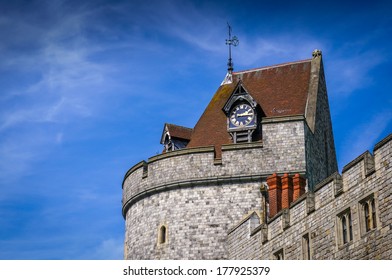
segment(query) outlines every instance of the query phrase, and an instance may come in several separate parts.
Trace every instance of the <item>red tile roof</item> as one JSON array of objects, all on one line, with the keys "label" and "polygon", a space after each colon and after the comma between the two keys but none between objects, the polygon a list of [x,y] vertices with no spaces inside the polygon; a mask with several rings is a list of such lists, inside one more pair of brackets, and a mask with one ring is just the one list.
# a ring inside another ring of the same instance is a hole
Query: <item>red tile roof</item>
[{"label": "red tile roof", "polygon": [[232,143],[231,137],[227,130],[227,117],[222,109],[240,80],[248,92],[256,101],[260,106],[266,117],[285,116],[302,114],[305,115],[305,111],[311,75],[311,59],[307,60],[290,63],[238,72],[233,72],[233,83],[220,86],[210,102],[194,128],[191,139],[186,148],[214,145],[217,153],[217,157],[220,157],[221,149],[222,144],[227,144]]},{"label": "red tile roof", "polygon": [[192,133],[193,129],[177,125],[173,124],[166,123],[166,125],[170,135],[170,137],[175,138],[183,139],[186,140],[190,140],[191,138]]}]

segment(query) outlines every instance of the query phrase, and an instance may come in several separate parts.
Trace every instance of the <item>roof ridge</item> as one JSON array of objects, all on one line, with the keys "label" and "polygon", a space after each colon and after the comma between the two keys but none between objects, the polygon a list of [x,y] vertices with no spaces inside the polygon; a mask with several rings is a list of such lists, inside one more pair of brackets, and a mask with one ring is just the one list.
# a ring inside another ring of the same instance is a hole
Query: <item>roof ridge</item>
[{"label": "roof ridge", "polygon": [[273,68],[281,67],[289,65],[298,64],[306,62],[309,62],[313,59],[305,59],[303,60],[298,60],[300,61],[282,63],[274,65],[268,66],[266,66],[244,70],[236,72],[233,72],[233,75],[243,74],[246,73],[253,72],[257,71],[270,69]]}]

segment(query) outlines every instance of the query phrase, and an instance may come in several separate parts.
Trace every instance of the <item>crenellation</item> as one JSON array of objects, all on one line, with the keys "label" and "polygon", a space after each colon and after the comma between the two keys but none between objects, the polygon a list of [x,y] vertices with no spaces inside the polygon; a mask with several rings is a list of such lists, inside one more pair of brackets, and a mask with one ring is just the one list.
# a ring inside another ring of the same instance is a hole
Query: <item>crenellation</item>
[{"label": "crenellation", "polygon": [[[341,176],[346,179],[341,182],[339,174],[334,174],[318,185],[314,191],[315,211],[305,216],[307,199],[291,204],[290,209],[290,226],[283,231],[282,226],[284,218],[284,210],[279,213],[263,226],[269,231],[268,241],[260,243],[262,255],[262,259],[273,259],[273,253],[283,246],[287,259],[301,259],[302,249],[300,245],[302,236],[306,233],[310,233],[313,259],[392,259],[392,210],[390,206],[392,199],[391,176],[377,176],[377,166],[384,168],[376,163],[385,160],[376,155],[382,154],[390,156],[391,141],[383,144],[384,150],[375,151],[375,172],[360,181],[354,180],[346,180],[351,176],[355,178],[365,170],[364,161],[364,156],[349,168],[346,168]],[[361,223],[362,210],[361,203],[368,197],[376,198],[377,227],[368,232],[364,232],[363,220]],[[346,211],[351,211],[353,239],[346,244],[339,244],[338,237],[341,233],[339,229],[339,221],[338,216]],[[337,184],[343,183],[345,191],[335,198],[335,186]],[[238,258],[233,251],[232,258]],[[236,234],[234,230],[229,235]],[[236,240],[241,243],[241,239]]]}]

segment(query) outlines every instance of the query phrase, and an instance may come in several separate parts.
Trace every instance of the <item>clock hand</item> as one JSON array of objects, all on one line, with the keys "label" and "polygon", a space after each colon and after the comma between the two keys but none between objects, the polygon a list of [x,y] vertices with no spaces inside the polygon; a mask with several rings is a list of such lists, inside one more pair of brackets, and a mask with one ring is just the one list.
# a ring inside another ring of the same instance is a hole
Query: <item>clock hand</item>
[{"label": "clock hand", "polygon": [[252,116],[252,113],[247,112],[243,112],[245,113],[237,114],[237,117],[250,116]]}]

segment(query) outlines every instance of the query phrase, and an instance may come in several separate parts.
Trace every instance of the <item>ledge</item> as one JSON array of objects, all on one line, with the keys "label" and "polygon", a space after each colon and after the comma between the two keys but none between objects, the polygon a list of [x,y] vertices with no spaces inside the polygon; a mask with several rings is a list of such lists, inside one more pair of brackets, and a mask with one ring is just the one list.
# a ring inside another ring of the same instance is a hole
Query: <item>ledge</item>
[{"label": "ledge", "polygon": [[168,152],[151,157],[148,159],[148,163],[151,163],[160,160],[164,159],[181,155],[193,154],[198,153],[203,153],[214,152],[215,149],[214,146],[205,146],[207,147],[203,147],[187,148],[181,149],[174,151]]},{"label": "ledge", "polygon": [[259,148],[263,148],[263,143],[260,141],[256,141],[258,142],[246,143],[227,144],[223,144],[222,147],[222,151],[240,150],[249,149]]},{"label": "ledge", "polygon": [[268,117],[264,117],[261,122],[262,124],[275,123],[281,122],[298,121],[305,121],[305,119],[304,115],[291,115],[289,116]]}]

